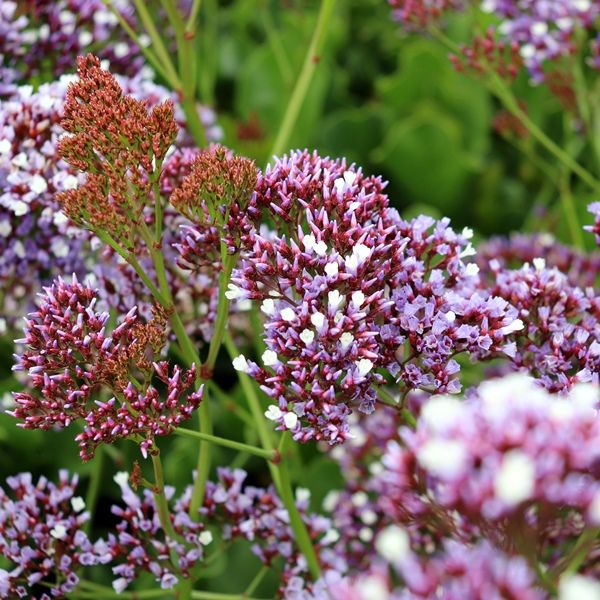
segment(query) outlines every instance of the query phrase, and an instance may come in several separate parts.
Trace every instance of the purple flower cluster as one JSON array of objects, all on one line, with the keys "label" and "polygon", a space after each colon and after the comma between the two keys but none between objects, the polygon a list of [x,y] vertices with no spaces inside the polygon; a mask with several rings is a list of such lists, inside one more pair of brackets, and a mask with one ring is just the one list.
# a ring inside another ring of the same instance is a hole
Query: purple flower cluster
[{"label": "purple flower cluster", "polygon": [[[502,379],[490,380],[480,385],[474,398],[466,402],[447,396],[432,397],[424,406],[415,431],[402,429],[400,437],[405,446],[391,442],[383,459],[385,470],[381,475],[382,481],[398,490],[419,485],[428,500],[448,510],[456,510],[477,524],[496,522],[505,535],[510,535],[511,523],[536,529],[568,507],[580,511],[589,524],[600,525],[600,484],[596,468],[600,454],[600,424],[597,411],[600,396],[597,387],[589,385],[576,386],[567,398],[550,395],[526,376],[515,374]],[[534,515],[524,519],[523,509],[534,504],[538,509]]]},{"label": "purple flower cluster", "polygon": [[[138,48],[121,29],[118,19],[101,0],[30,0],[25,3],[1,0],[0,8],[0,97],[14,92],[17,85],[31,81],[46,82],[72,71],[77,56],[92,48],[102,60],[106,60],[115,73],[134,76],[143,70],[143,61]],[[113,3],[124,19],[131,22],[133,17],[132,5],[126,0]]]},{"label": "purple flower cluster", "polygon": [[470,546],[450,541],[445,544],[443,552],[431,558],[421,559],[410,551],[406,534],[402,529],[393,526],[382,532],[376,543],[384,561],[390,564],[403,580],[404,586],[396,586],[388,568],[380,564],[373,565],[369,570],[354,577],[342,578],[333,573],[327,574],[317,587],[321,593],[312,596],[317,600],[427,600],[433,598],[444,600],[482,599],[543,600],[548,598],[547,594],[535,587],[535,576],[523,557],[510,557],[486,543]]},{"label": "purple flower cluster", "polygon": [[[129,486],[129,475],[125,472],[120,472],[115,477],[115,481],[120,486],[124,506],[113,505],[112,512],[120,520],[116,526],[117,533],[109,535],[107,544],[110,550],[112,561],[117,563],[113,568],[113,573],[118,576],[112,583],[117,594],[122,592],[145,571],[151,573],[162,589],[170,589],[178,583],[178,575],[189,578],[191,569],[204,558],[204,547],[212,542],[212,535],[204,523],[192,519],[189,514],[189,499],[184,496],[174,502],[170,516],[173,532],[171,536],[163,530],[153,494],[150,490],[144,490],[141,498]],[[168,501],[173,501],[175,489],[167,486],[164,491]]]},{"label": "purple flower cluster", "polygon": [[[65,427],[77,419],[84,420],[84,432],[77,436],[83,460],[91,458],[98,443],[112,443],[116,438],[131,438],[138,442],[144,455],[153,444],[155,436],[166,435],[190,416],[201,400],[202,390],[187,394],[195,379],[195,367],[183,372],[178,366],[170,375],[166,363],[152,363],[153,357],[161,354],[165,341],[166,317],[158,311],[149,323],[143,322],[134,306],[112,331],[108,331],[109,313],[94,310],[98,299],[97,292],[73,279],[71,284],[60,279],[44,291],[38,310],[30,315],[25,330],[25,337],[17,342],[25,345],[25,349],[17,358],[15,369],[28,372],[32,390],[13,394],[16,406],[11,414],[22,421],[21,426],[29,428]],[[167,396],[164,400],[149,382],[155,374],[167,387]],[[115,396],[106,402],[98,399],[103,388]]]},{"label": "purple flower cluster", "polygon": [[[493,281],[498,266],[504,269],[518,269],[526,263],[533,264],[534,259],[544,259],[547,268],[552,269],[556,268],[567,277],[571,285],[584,289],[596,285],[600,271],[600,253],[596,252],[583,253],[560,242],[549,234],[525,234],[515,233],[507,237],[493,237],[478,245],[476,260],[483,278],[487,281]],[[600,215],[600,204],[598,210]]]},{"label": "purple flower cluster", "polygon": [[[224,540],[245,539],[252,543],[252,552],[268,567],[278,558],[283,558],[284,564],[280,587],[284,597],[288,597],[284,591],[303,587],[308,571],[306,561],[295,543],[287,511],[273,488],[260,488],[243,484],[248,476],[243,470],[219,469],[217,482],[208,482],[205,500],[201,512],[205,521],[221,525]],[[330,532],[331,525],[329,519],[307,512],[310,493],[300,487],[296,493],[296,503],[319,555],[321,563],[330,568],[340,567],[329,546],[335,539]]]},{"label": "purple flower cluster", "polygon": [[594,225],[585,227],[586,230],[589,231],[595,235],[596,244],[600,245],[600,202],[595,202],[590,204],[588,208],[589,212],[594,215],[595,219]]},{"label": "purple flower cluster", "polygon": [[547,268],[543,258],[533,259],[533,265],[526,264],[519,270],[506,270],[501,268],[499,263],[492,259],[489,266],[495,275],[495,281],[491,286],[491,293],[503,298],[512,304],[518,311],[518,315],[524,326],[516,337],[516,342],[508,353],[517,367],[525,369],[536,377],[551,391],[559,391],[567,389],[577,382],[598,381],[600,370],[600,300],[591,287],[582,289],[570,283],[568,277],[555,268]]},{"label": "purple flower cluster", "polygon": [[11,564],[0,569],[0,598],[26,598],[44,600],[63,597],[74,590],[79,580],[76,572],[80,567],[108,563],[112,557],[108,547],[101,539],[92,545],[82,527],[90,518],[82,498],[75,495],[77,476],[69,477],[66,471],[61,471],[58,484],[51,483],[43,477],[34,485],[31,474],[25,473],[7,479],[9,494],[0,488],[0,555]]},{"label": "purple flower cluster", "polygon": [[384,368],[406,389],[422,388],[432,391],[459,391],[457,353],[466,352],[477,359],[505,352],[510,334],[524,327],[507,301],[489,295],[479,284],[478,267],[463,260],[474,254],[469,229],[458,235],[445,219],[438,222],[424,216],[406,222],[390,207],[381,178],[364,176],[355,166],[303,151],[281,158],[261,176],[247,212],[256,222],[266,210],[276,231],[254,230],[246,237],[241,266],[235,272],[227,297],[262,301],[261,309],[266,317],[263,368],[240,355],[233,366],[252,375],[276,402],[266,414],[283,429],[291,430],[296,440],[322,439],[334,443],[348,438],[347,416],[356,405],[363,413],[372,411],[377,398],[376,388],[386,381],[377,369]]},{"label": "purple flower cluster", "polygon": [[[515,0],[483,0],[482,9],[486,12],[493,13],[503,20],[497,29],[501,36],[519,44],[521,57],[534,82],[541,82],[545,79],[544,67],[546,63],[568,55],[577,50],[576,30],[583,28],[590,28],[600,13],[600,7],[597,2],[589,0],[530,0],[526,2]],[[589,64],[594,65],[595,47],[592,43],[592,57]]]},{"label": "purple flower cluster", "polygon": [[410,29],[425,29],[427,26],[440,20],[445,12],[462,8],[464,4],[463,0],[387,0],[393,10],[393,18],[401,23],[406,27]]}]

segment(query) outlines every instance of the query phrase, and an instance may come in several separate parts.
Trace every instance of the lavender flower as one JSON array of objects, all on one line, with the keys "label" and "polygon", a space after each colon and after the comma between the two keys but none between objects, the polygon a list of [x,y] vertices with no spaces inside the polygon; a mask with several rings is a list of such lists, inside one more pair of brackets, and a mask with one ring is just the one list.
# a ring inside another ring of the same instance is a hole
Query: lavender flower
[{"label": "lavender flower", "polygon": [[407,223],[390,207],[381,178],[364,176],[354,165],[347,166],[344,160],[333,160],[303,151],[281,158],[259,178],[255,195],[248,208],[249,217],[258,222],[263,211],[268,211],[278,233],[253,230],[245,239],[242,266],[235,271],[228,298],[262,300],[261,309],[266,316],[264,368],[239,356],[233,365],[253,376],[276,402],[267,412],[267,417],[277,422],[280,429],[292,430],[295,440],[323,439],[335,444],[348,438],[347,418],[353,406],[364,412],[372,411],[377,398],[376,387],[386,382],[377,369],[383,367],[408,389],[421,388],[436,391],[459,391],[457,353],[466,352],[477,359],[504,352],[509,334],[523,326],[516,319],[516,312],[504,299],[492,297],[479,289],[478,268],[463,261],[475,252],[468,240],[473,232],[454,233],[446,219],[438,222],[423,216]]},{"label": "lavender flower", "polygon": [[[112,70],[120,74],[134,76],[142,70],[143,62],[139,49],[122,30],[117,18],[101,0],[61,0],[50,2],[43,0],[32,0],[22,7],[11,1],[1,0],[0,6],[0,72],[8,77],[2,81],[0,96],[13,93],[15,89],[14,83],[20,84],[35,80],[42,83],[53,80],[63,74],[71,72],[77,56],[85,53],[92,47],[100,58],[108,62]],[[125,0],[114,4],[125,19],[131,22],[133,17],[132,5]]]},{"label": "lavender flower", "polygon": [[[101,539],[92,545],[82,527],[90,518],[82,498],[75,495],[77,476],[70,477],[66,471],[60,471],[59,484],[54,484],[43,477],[34,485],[31,474],[23,473],[7,479],[9,494],[0,488],[0,554],[11,564],[5,569],[0,569],[0,598],[35,598],[41,600],[64,597],[74,590],[79,580],[77,572],[81,567],[108,563],[111,559],[111,551]],[[42,587],[40,583],[48,584]]]},{"label": "lavender flower", "polygon": [[403,465],[413,465],[417,469],[414,480],[425,486],[429,499],[446,509],[458,511],[476,522],[480,519],[499,523],[502,518],[509,517],[498,527],[510,527],[510,519],[520,519],[520,510],[533,504],[539,507],[539,518],[526,525],[537,528],[536,521],[546,519],[568,506],[581,512],[589,524],[600,524],[600,486],[595,469],[598,453],[600,430],[597,411],[599,396],[597,386],[575,387],[569,398],[551,396],[529,378],[522,375],[512,376],[482,383],[474,399],[464,403],[449,397],[434,397],[424,406],[416,431],[402,430],[401,437],[407,448],[392,442],[383,461],[387,471],[382,475],[383,481],[401,489],[409,485]]},{"label": "lavender flower", "polygon": [[595,234],[596,243],[600,246],[600,202],[594,202],[588,206],[589,212],[594,215],[595,219],[595,224],[592,226],[586,226],[585,229]]},{"label": "lavender flower", "polygon": [[[153,444],[156,436],[166,435],[190,416],[201,400],[202,390],[185,395],[195,380],[195,366],[185,372],[176,366],[171,376],[166,362],[153,363],[152,358],[161,352],[165,342],[166,317],[158,310],[151,322],[143,323],[134,306],[111,332],[107,331],[108,313],[96,312],[97,292],[73,279],[69,284],[60,279],[45,291],[38,311],[30,315],[25,331],[25,338],[17,341],[27,347],[17,358],[16,370],[27,370],[33,390],[14,394],[16,407],[10,414],[24,422],[20,426],[31,429],[68,426],[74,420],[81,419],[85,422],[84,432],[77,436],[83,460],[91,459],[98,443],[110,443],[119,438],[132,438],[139,442],[144,456]],[[162,401],[157,390],[149,383],[154,374],[167,386],[167,397]],[[99,392],[105,387],[115,396],[106,402],[97,400]]]},{"label": "lavender flower", "polygon": [[[112,583],[116,592],[120,593],[144,571],[151,573],[162,589],[170,589],[178,583],[178,573],[189,578],[191,570],[204,556],[204,547],[212,542],[212,535],[204,523],[196,521],[189,516],[189,497],[180,499],[174,502],[174,509],[170,514],[171,522],[176,538],[172,538],[162,529],[153,494],[150,490],[145,490],[141,499],[130,487],[128,473],[120,472],[114,477],[121,490],[122,498],[125,506],[112,506],[112,512],[120,520],[116,527],[117,535],[110,534],[108,542],[113,561],[118,563],[113,569],[113,573],[118,576]],[[168,486],[164,489],[167,500],[172,501],[175,489]]]},{"label": "lavender flower", "polygon": [[581,289],[570,284],[568,278],[555,268],[547,268],[544,259],[538,258],[533,260],[533,265],[526,264],[519,270],[503,270],[497,262],[490,260],[490,269],[495,272],[496,282],[489,287],[492,293],[505,299],[517,308],[520,319],[524,326],[517,335],[514,347],[507,352],[516,366],[525,369],[535,376],[551,391],[566,390],[576,382],[598,381],[600,370],[600,302],[592,288]]},{"label": "lavender flower", "polygon": [[547,63],[571,54],[577,50],[576,33],[578,29],[590,27],[600,12],[598,4],[589,0],[556,0],[552,2],[541,0],[532,0],[524,3],[516,0],[484,0],[481,7],[485,11],[496,15],[503,20],[496,30],[504,37],[520,46],[520,53],[525,65],[529,71],[533,81],[539,83],[545,79],[544,67]]}]

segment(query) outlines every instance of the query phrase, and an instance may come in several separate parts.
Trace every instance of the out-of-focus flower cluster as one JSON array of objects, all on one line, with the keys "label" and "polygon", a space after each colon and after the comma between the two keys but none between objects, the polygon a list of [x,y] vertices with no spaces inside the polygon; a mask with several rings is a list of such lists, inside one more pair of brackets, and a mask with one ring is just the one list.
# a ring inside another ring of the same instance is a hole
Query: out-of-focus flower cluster
[{"label": "out-of-focus flower cluster", "polygon": [[[139,444],[145,455],[154,443],[154,437],[168,434],[183,421],[189,419],[201,400],[202,390],[188,394],[195,381],[195,367],[185,371],[176,366],[171,374],[166,362],[154,362],[163,349],[166,335],[166,317],[158,308],[152,321],[144,323],[134,306],[111,331],[108,313],[96,311],[97,292],[74,279],[70,284],[59,279],[53,286],[46,288],[38,310],[29,316],[23,339],[17,341],[25,346],[14,369],[28,372],[32,390],[14,394],[16,406],[11,414],[22,421],[21,427],[47,429],[54,427],[65,427],[77,420],[83,420],[84,430],[78,437],[82,459],[89,460],[100,443],[110,443],[119,438],[131,438]],[[155,375],[166,387],[166,398],[162,398],[158,391],[150,382]],[[102,390],[115,394],[108,401],[101,400]]]},{"label": "out-of-focus flower cluster", "polygon": [[589,231],[595,235],[596,244],[600,245],[600,202],[596,202],[589,205],[588,209],[590,213],[594,215],[595,219],[594,225],[585,227],[586,230]]},{"label": "out-of-focus flower cluster", "polygon": [[85,510],[85,501],[80,497],[75,495],[77,476],[70,477],[66,471],[61,471],[58,484],[54,484],[42,476],[35,484],[30,473],[24,473],[7,479],[8,493],[0,488],[0,555],[11,564],[0,571],[0,598],[33,598],[41,600],[62,597],[74,590],[80,580],[76,572],[82,567],[108,563],[112,557],[109,548],[102,540],[92,543],[82,528],[91,517]]},{"label": "out-of-focus flower cluster", "polygon": [[393,18],[400,22],[407,28],[421,30],[432,24],[437,23],[442,17],[446,11],[456,10],[462,8],[464,4],[464,0],[388,0],[393,12]]},{"label": "out-of-focus flower cluster", "polygon": [[[582,29],[593,29],[594,23],[600,12],[599,3],[589,0],[556,0],[549,2],[542,0],[523,2],[516,0],[483,0],[481,6],[484,11],[497,15],[502,21],[496,29],[502,37],[518,44],[523,61],[535,82],[543,81],[545,77],[544,68],[546,64],[578,51],[577,30]],[[592,42],[590,64],[594,67],[597,56],[596,47]]]},{"label": "out-of-focus flower cluster", "polygon": [[524,327],[507,300],[489,295],[479,284],[478,266],[464,261],[475,252],[470,242],[471,230],[455,233],[446,218],[437,222],[425,216],[406,222],[390,207],[381,178],[364,176],[355,166],[303,151],[281,158],[260,177],[247,213],[257,222],[265,212],[275,231],[254,229],[246,238],[241,265],[234,274],[228,297],[263,301],[260,308],[266,317],[263,368],[240,355],[233,366],[252,375],[275,401],[266,415],[281,427],[292,431],[296,440],[322,439],[335,443],[348,438],[347,416],[355,406],[365,413],[374,410],[378,389],[386,380],[377,369],[384,368],[402,385],[401,390],[419,388],[442,392],[459,390],[457,354],[467,352],[474,360],[510,351],[510,335]]},{"label": "out-of-focus flower cluster", "polygon": [[[107,61],[114,73],[132,76],[143,70],[144,64],[138,48],[120,27],[118,18],[102,0],[30,0],[26,2],[17,2],[10,0],[1,0],[0,5],[0,97],[13,94],[18,85],[49,82],[62,75],[71,72],[77,56],[83,54],[90,48],[103,60]],[[111,3],[122,18],[131,23],[133,18],[133,6],[126,0]]]}]

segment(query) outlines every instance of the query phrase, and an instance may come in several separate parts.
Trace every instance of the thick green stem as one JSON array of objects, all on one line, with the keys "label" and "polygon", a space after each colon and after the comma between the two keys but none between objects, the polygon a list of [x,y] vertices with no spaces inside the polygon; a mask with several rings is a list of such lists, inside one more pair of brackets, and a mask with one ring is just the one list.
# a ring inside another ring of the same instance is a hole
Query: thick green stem
[{"label": "thick green stem", "polygon": [[330,29],[330,21],[336,0],[322,0],[316,26],[305,57],[303,65],[287,105],[286,111],[279,129],[269,157],[279,155],[288,149],[289,138],[292,134],[318,64],[320,60],[319,53],[323,46],[327,34]]},{"label": "thick green stem", "polygon": [[277,451],[271,451],[244,443],[216,436],[181,428],[174,428],[173,433],[180,436],[192,438],[205,441],[217,445],[237,450],[241,452],[248,453],[263,458],[268,461],[278,461],[278,456]]},{"label": "thick green stem", "polygon": [[321,572],[319,562],[313,546],[309,533],[296,506],[292,488],[290,475],[287,463],[288,455],[292,441],[291,434],[288,432],[283,433],[280,445],[280,452],[282,460],[278,467],[280,484],[279,487],[279,494],[283,503],[289,514],[291,527],[294,533],[295,540],[300,550],[306,559],[311,575],[315,581],[320,577]]},{"label": "thick green stem", "polygon": [[[92,470],[91,472],[85,499],[86,510],[93,516],[95,512],[95,508],[98,500],[102,478],[104,453],[104,446],[101,445],[96,452],[94,459],[92,461]],[[92,523],[91,517],[84,525],[84,531],[89,534]]]},{"label": "thick green stem", "polygon": [[[296,542],[300,550],[305,557],[312,577],[316,580],[320,575],[320,566],[308,532],[295,504],[294,500],[289,471],[285,463],[289,453],[289,446],[292,437],[286,431],[281,440],[279,455],[281,461],[277,464],[270,462],[269,467],[273,481],[281,499],[290,516],[290,522]],[[237,373],[254,419],[261,444],[265,449],[273,451],[274,447],[258,396],[249,377],[243,373]],[[231,337],[227,334],[224,339],[224,344],[229,354],[232,359],[239,354]]]},{"label": "thick green stem", "polygon": [[572,574],[577,572],[597,541],[600,535],[600,527],[586,528],[580,535],[570,552],[559,561],[551,571],[550,576],[555,582],[564,574]]}]

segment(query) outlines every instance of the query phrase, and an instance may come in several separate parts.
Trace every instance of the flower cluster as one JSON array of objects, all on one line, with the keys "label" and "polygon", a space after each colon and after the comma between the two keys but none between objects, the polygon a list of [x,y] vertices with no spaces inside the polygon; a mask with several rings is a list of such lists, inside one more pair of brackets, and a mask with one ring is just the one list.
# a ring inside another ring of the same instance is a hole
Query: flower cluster
[{"label": "flower cluster", "polygon": [[446,219],[437,222],[425,216],[406,222],[390,207],[381,178],[364,176],[359,168],[303,151],[286,155],[260,177],[248,211],[255,220],[266,210],[278,233],[254,230],[247,238],[241,267],[235,271],[228,297],[262,300],[261,309],[266,316],[264,368],[239,356],[233,366],[252,375],[278,404],[271,407],[266,415],[294,433],[295,440],[323,439],[335,444],[348,438],[347,417],[353,406],[370,413],[377,399],[376,387],[386,382],[377,369],[382,366],[407,389],[422,388],[434,391],[459,391],[457,353],[466,352],[477,359],[504,352],[509,334],[523,327],[514,310],[505,300],[491,296],[479,287],[478,267],[463,260],[475,253],[469,239],[473,232],[455,233]]},{"label": "flower cluster", "polygon": [[589,205],[588,209],[590,213],[594,215],[595,219],[595,224],[592,226],[586,226],[585,229],[591,232],[595,235],[596,243],[600,246],[600,202],[596,202]]},{"label": "flower cluster", "polygon": [[218,270],[223,260],[223,250],[230,256],[239,252],[242,235],[246,235],[250,227],[245,210],[256,185],[257,171],[253,162],[245,158],[233,156],[223,146],[214,146],[198,154],[191,166],[189,174],[171,195],[170,202],[174,208],[192,222],[192,226],[184,227],[182,231],[181,242],[176,246],[181,256],[180,264],[184,269],[193,271],[208,266]]},{"label": "flower cluster", "polygon": [[[208,482],[204,504],[200,511],[205,520],[221,525],[224,539],[245,539],[252,542],[252,552],[268,567],[278,558],[283,558],[284,562],[280,590],[285,598],[292,597],[292,591],[303,589],[308,570],[305,559],[295,544],[288,513],[273,488],[262,488],[244,485],[247,475],[243,470],[219,469],[217,482]],[[326,568],[342,568],[343,564],[335,558],[330,546],[337,538],[336,532],[332,530],[329,519],[315,514],[307,513],[310,496],[309,491],[299,488],[296,493],[296,504],[319,556],[321,564]]]},{"label": "flower cluster", "polygon": [[58,484],[51,483],[43,477],[34,485],[31,474],[25,473],[7,479],[9,494],[0,488],[0,552],[3,558],[10,562],[9,570],[0,568],[0,598],[29,598],[43,600],[63,597],[74,590],[79,580],[76,572],[81,567],[99,564],[105,564],[111,560],[111,551],[101,539],[92,545],[82,527],[90,518],[83,499],[75,494],[77,476],[69,477],[66,471],[61,471]]},{"label": "flower cluster", "polygon": [[[589,524],[600,524],[600,482],[597,477],[598,445],[600,434],[597,407],[600,399],[596,386],[575,387],[568,398],[550,395],[525,375],[515,374],[502,379],[486,381],[478,387],[476,396],[467,402],[446,396],[434,397],[424,405],[416,431],[403,429],[400,436],[405,446],[392,442],[383,460],[382,480],[397,489],[420,485],[429,500],[449,510],[456,510],[475,523],[495,522],[505,536],[512,526],[538,528],[567,507],[580,511]],[[533,504],[539,510],[525,518],[523,510]],[[407,465],[412,467],[412,475],[407,476]]]},{"label": "flower cluster", "polygon": [[583,289],[594,286],[597,282],[600,271],[600,254],[596,252],[589,252],[583,253],[560,242],[549,234],[523,234],[515,233],[507,237],[492,237],[478,246],[476,260],[483,278],[487,281],[492,281],[495,277],[495,270],[499,267],[503,269],[519,269],[526,263],[533,264],[534,259],[544,259],[547,268],[551,269],[555,268],[565,275],[572,286],[577,286]]},{"label": "flower cluster", "polygon": [[[212,535],[204,523],[194,520],[189,514],[189,498],[183,497],[172,503],[174,510],[170,512],[172,531],[168,533],[163,530],[152,491],[145,489],[141,498],[130,488],[129,475],[125,472],[120,472],[114,478],[120,488],[124,506],[114,505],[111,512],[120,520],[116,526],[116,535],[110,533],[107,544],[114,562],[113,573],[118,577],[112,582],[116,592],[120,593],[144,571],[151,573],[162,589],[169,589],[175,586],[178,581],[177,573],[181,573],[186,578],[190,576],[190,570],[204,558],[204,547],[212,542]],[[175,489],[167,486],[164,491],[167,501],[173,501]]]},{"label": "flower cluster", "polygon": [[[1,0],[0,8],[0,97],[14,92],[16,85],[32,81],[47,82],[71,71],[76,58],[93,47],[100,58],[107,61],[114,72],[126,75],[135,75],[143,69],[143,63],[138,49],[121,29],[116,15],[100,0],[61,0],[49,2],[45,0],[31,0],[24,4],[8,0]],[[132,6],[128,1],[112,2],[124,20],[131,22],[133,17]]]},{"label": "flower cluster", "polygon": [[[71,284],[59,279],[42,294],[39,310],[31,314],[25,329],[25,338],[17,341],[27,347],[17,358],[16,370],[27,371],[33,390],[14,394],[16,406],[11,415],[23,421],[22,426],[31,429],[38,428],[65,427],[77,419],[84,420],[84,432],[77,436],[84,461],[92,457],[97,445],[128,437],[140,442],[143,454],[153,445],[155,436],[165,435],[190,416],[201,400],[202,390],[186,395],[195,380],[195,367],[184,372],[177,366],[171,375],[165,362],[153,363],[154,357],[161,352],[165,339],[166,318],[159,310],[152,321],[144,324],[134,306],[112,331],[107,330],[109,313],[96,311],[97,292],[73,279]],[[156,389],[148,383],[155,374],[167,387],[167,397],[163,400]],[[103,388],[115,396],[106,402],[98,399]],[[137,386],[131,382],[141,379]]]},{"label": "flower cluster", "polygon": [[524,558],[506,555],[487,543],[471,546],[464,545],[457,542],[447,542],[442,553],[431,558],[421,559],[410,551],[406,534],[402,529],[393,526],[382,532],[376,543],[382,560],[390,564],[403,580],[405,586],[395,587],[389,568],[378,563],[368,570],[354,577],[341,578],[332,573],[327,574],[321,583],[322,593],[313,597],[320,600],[369,600],[373,598],[391,600],[424,600],[432,598],[447,600],[460,600],[468,598],[504,598],[514,600],[543,600],[548,597],[546,593],[536,587],[534,574]]},{"label": "flower cluster", "polygon": [[413,28],[421,30],[427,28],[430,24],[435,23],[442,17],[445,12],[458,9],[463,6],[463,0],[388,0],[393,12],[393,18],[409,28]]},{"label": "flower cluster", "polygon": [[[134,304],[145,300],[137,275],[131,275],[126,267],[118,263],[113,252],[108,249],[99,257],[94,258],[97,240],[89,240],[87,235],[73,225],[61,210],[55,196],[85,183],[85,177],[59,158],[57,147],[64,130],[61,125],[66,92],[72,77],[64,76],[55,82],[41,85],[35,93],[29,86],[18,87],[9,100],[0,101],[0,217],[0,287],[3,299],[0,316],[10,324],[28,309],[30,300],[41,287],[58,275],[75,273],[82,278],[91,268],[91,261],[104,300],[125,312]],[[132,78],[118,77],[118,81],[125,93],[151,106],[170,96],[167,90],[141,77]],[[175,153],[166,161],[173,164],[163,180],[163,193],[167,198],[172,190],[169,185],[180,169],[179,179],[187,175]],[[175,113],[178,123],[183,123],[181,113],[176,104]],[[166,263],[173,266],[176,254],[172,250],[173,258]],[[213,122],[207,124],[211,131],[217,126]],[[178,226],[174,223],[172,236],[176,235]]]},{"label": "flower cluster", "polygon": [[521,2],[517,0],[485,0],[481,6],[484,11],[497,15],[502,21],[496,30],[511,43],[518,44],[523,62],[529,71],[534,82],[539,82],[545,79],[544,67],[547,62],[553,61],[577,51],[576,31],[581,28],[588,28],[592,26],[596,18],[600,13],[600,8],[597,3],[589,0],[558,0],[551,2],[540,0]]},{"label": "flower cluster", "polygon": [[450,59],[458,72],[471,71],[478,75],[491,67],[499,76],[510,81],[516,78],[523,63],[517,42],[507,42],[503,40],[497,40],[494,29],[490,27],[484,35],[476,35],[470,45],[462,47],[460,55],[451,55]]},{"label": "flower cluster", "polygon": [[524,368],[536,377],[552,392],[567,389],[576,382],[597,381],[600,370],[600,300],[591,287],[583,289],[571,284],[566,276],[555,268],[547,268],[543,258],[533,259],[533,265],[526,264],[518,270],[503,269],[493,259],[490,263],[490,269],[494,271],[495,281],[491,286],[492,293],[505,299],[517,308],[519,317],[525,326],[516,337],[516,343],[508,353],[517,367]]},{"label": "flower cluster", "polygon": [[[144,209],[154,196],[153,186],[158,180],[162,163],[177,134],[173,102],[167,101],[148,110],[145,104],[124,93],[114,76],[101,68],[99,58],[89,55],[78,59],[78,80],[69,86],[61,125],[70,135],[63,137],[59,144],[59,152],[62,158],[74,168],[89,173],[86,182],[76,189],[60,193],[59,199],[67,216],[79,225],[112,238],[115,242],[128,249],[134,247],[137,230],[145,226]],[[160,203],[160,197],[154,201]]]}]

